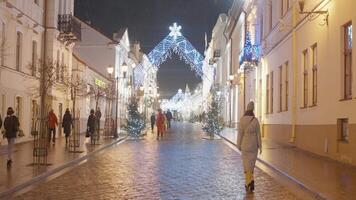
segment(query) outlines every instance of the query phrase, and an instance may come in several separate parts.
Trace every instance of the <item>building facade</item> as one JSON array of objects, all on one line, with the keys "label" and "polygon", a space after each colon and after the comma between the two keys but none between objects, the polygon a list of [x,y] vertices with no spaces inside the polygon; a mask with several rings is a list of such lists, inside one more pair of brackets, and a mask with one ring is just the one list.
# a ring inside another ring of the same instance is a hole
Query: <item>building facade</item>
[{"label": "building facade", "polygon": [[[246,103],[252,100],[256,103],[256,116],[260,119],[264,138],[270,140],[294,146],[313,153],[351,164],[356,165],[356,157],[353,153],[356,149],[355,125],[356,115],[353,111],[356,106],[355,96],[356,90],[356,83],[354,79],[356,75],[352,61],[356,56],[352,53],[354,33],[352,25],[356,18],[352,10],[356,5],[353,1],[322,0],[312,1],[272,0],[268,1],[256,0],[244,1],[234,29],[238,32],[231,31],[231,38],[241,45],[235,45],[232,41],[232,63],[233,75],[230,79],[232,83],[237,85],[239,98],[237,102],[239,110],[237,119],[242,116]],[[234,14],[229,12],[228,21],[233,21]],[[220,82],[221,77],[215,78]],[[217,71],[229,71],[223,69]]]},{"label": "building facade", "polygon": [[[72,48],[76,41],[80,39],[80,27],[78,28],[73,20],[73,14],[74,0],[55,0],[51,1],[41,0],[30,1],[24,0],[8,0],[0,2],[0,24],[1,46],[0,58],[1,62],[0,72],[1,114],[4,118],[7,107],[13,107],[20,120],[20,129],[24,131],[25,136],[17,141],[22,141],[32,139],[31,134],[36,128],[41,107],[47,111],[52,108],[60,119],[70,100],[68,93],[64,90],[57,88],[62,88],[64,77],[67,73],[71,71],[72,59]],[[40,87],[40,70],[44,68],[49,68],[52,70],[51,83],[48,89],[45,106],[41,106],[39,89]],[[61,126],[59,126],[59,132],[61,132]]]},{"label": "building facade", "polygon": [[[92,25],[88,23],[81,21],[82,31],[82,40],[75,46],[74,51],[76,55],[95,71],[99,74],[108,79],[110,79],[114,82],[116,101],[119,101],[113,103],[114,107],[112,109],[102,108],[102,111],[111,112],[104,115],[111,116],[115,118],[117,113],[119,122],[124,122],[127,114],[127,105],[133,91],[133,69],[137,64],[129,56],[131,46],[127,29],[123,29],[113,35],[113,37],[108,37]],[[109,67],[114,69],[110,75],[108,71]],[[94,78],[91,82],[95,85],[95,81]]]}]

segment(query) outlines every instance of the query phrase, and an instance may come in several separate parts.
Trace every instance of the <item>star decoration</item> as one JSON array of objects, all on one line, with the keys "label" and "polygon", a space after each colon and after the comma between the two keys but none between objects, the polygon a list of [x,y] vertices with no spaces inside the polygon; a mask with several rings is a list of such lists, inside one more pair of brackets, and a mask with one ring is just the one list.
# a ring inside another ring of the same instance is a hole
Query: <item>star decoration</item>
[{"label": "star decoration", "polygon": [[177,37],[182,36],[181,32],[179,31],[183,28],[182,27],[177,25],[177,23],[174,23],[172,27],[171,25],[169,28],[171,32],[170,32],[169,36],[173,37],[175,41],[177,38]]}]

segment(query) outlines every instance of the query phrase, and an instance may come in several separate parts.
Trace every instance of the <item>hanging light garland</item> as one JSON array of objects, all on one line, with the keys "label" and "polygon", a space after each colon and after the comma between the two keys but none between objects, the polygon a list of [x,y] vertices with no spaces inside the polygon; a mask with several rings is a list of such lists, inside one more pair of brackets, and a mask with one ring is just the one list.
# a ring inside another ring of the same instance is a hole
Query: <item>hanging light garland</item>
[{"label": "hanging light garland", "polygon": [[261,56],[260,53],[260,46],[258,45],[253,45],[251,41],[250,32],[248,31],[246,31],[245,42],[244,47],[240,55],[240,69],[249,71],[253,69],[253,68],[257,66]]}]

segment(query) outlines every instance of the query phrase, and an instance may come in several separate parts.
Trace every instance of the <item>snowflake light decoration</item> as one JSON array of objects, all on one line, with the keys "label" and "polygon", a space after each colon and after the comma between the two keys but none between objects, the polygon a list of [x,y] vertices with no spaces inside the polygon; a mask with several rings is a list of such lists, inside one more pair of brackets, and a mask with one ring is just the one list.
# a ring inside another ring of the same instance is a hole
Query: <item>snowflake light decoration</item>
[{"label": "snowflake light decoration", "polygon": [[181,32],[180,32],[182,28],[182,27],[177,25],[177,23],[174,23],[172,27],[171,25],[169,28],[171,32],[170,32],[169,36],[173,37],[175,41],[177,38],[177,37],[182,36]]}]

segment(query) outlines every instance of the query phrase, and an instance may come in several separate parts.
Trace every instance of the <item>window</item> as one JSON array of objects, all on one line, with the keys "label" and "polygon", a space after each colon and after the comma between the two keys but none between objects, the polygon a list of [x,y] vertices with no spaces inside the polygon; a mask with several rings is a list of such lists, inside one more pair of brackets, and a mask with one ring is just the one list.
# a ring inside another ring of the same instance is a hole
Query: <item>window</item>
[{"label": "window", "polygon": [[270,113],[273,113],[273,109],[274,99],[273,100],[274,92],[274,81],[273,70],[270,75],[270,80],[271,78],[270,83],[270,89],[271,87],[270,92],[271,93],[270,96],[271,100],[270,101]]},{"label": "window", "polygon": [[266,78],[266,114],[269,114],[270,112],[269,102],[270,100],[270,84],[269,75],[267,75]]},{"label": "window", "polygon": [[64,58],[64,54],[62,51],[61,64],[60,69],[61,67],[60,71],[61,75],[60,73],[60,78],[61,82],[64,82],[64,75],[65,69]]},{"label": "window", "polygon": [[56,69],[56,80],[59,81],[60,79],[60,52],[61,51],[57,50],[57,54]]},{"label": "window", "polygon": [[278,87],[279,91],[278,90],[279,97],[279,106],[278,110],[280,113],[283,109],[283,66],[280,66],[279,69],[279,89]]},{"label": "window", "polygon": [[38,42],[34,41],[32,43],[32,70],[31,72],[32,76],[36,76],[37,64],[37,43]]},{"label": "window", "polygon": [[0,51],[1,57],[0,56],[1,61],[1,66],[4,66],[5,64],[5,54],[6,42],[5,27],[5,23],[2,22],[1,25],[1,38],[0,49],[1,53]]},{"label": "window", "polygon": [[19,71],[20,71],[22,53],[22,34],[21,32],[17,32],[16,47],[16,70]]},{"label": "window", "polygon": [[285,64],[285,111],[288,111],[289,95],[289,65],[288,60]]},{"label": "window", "polygon": [[345,25],[344,26],[344,57],[343,61],[344,67],[344,93],[344,99],[351,99],[352,97],[352,23],[350,22]]},{"label": "window", "polygon": [[311,47],[312,53],[312,104],[313,106],[317,105],[317,44],[315,44]]},{"label": "window", "polygon": [[34,3],[38,5],[39,5],[39,0],[34,0]]},{"label": "window", "polygon": [[308,50],[304,50],[303,53],[302,65],[303,79],[303,108],[306,108],[308,104]]},{"label": "window", "polygon": [[338,140],[344,142],[348,142],[349,140],[349,134],[348,119],[346,118],[342,118],[337,120],[338,134]]}]

